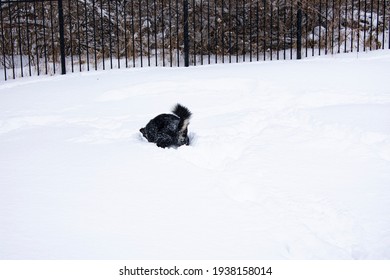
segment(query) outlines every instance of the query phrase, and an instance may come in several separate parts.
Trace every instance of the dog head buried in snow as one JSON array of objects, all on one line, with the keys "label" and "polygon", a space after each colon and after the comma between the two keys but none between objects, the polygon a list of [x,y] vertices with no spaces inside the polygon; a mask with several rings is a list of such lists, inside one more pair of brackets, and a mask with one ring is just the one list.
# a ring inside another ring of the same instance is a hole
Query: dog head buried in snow
[{"label": "dog head buried in snow", "polygon": [[172,110],[172,114],[161,114],[157,116],[148,123],[145,127],[140,129],[140,131],[145,138],[150,142],[156,143],[158,147],[166,148],[167,147],[178,147],[184,145],[189,145],[188,129],[189,121],[191,116],[191,112],[185,107],[179,104],[177,104]]}]

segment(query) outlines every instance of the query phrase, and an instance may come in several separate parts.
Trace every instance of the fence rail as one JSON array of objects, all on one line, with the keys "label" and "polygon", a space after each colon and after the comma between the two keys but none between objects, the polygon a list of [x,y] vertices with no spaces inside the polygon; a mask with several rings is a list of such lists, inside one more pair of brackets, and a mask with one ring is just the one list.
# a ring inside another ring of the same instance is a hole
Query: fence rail
[{"label": "fence rail", "polygon": [[182,66],[267,60],[291,59],[345,52],[363,51],[390,48],[390,0],[316,0],[312,1],[282,0],[260,0],[256,1],[234,0],[56,0],[0,0],[0,70],[3,74],[1,79],[6,80],[24,76],[43,75],[114,68],[154,66]]}]

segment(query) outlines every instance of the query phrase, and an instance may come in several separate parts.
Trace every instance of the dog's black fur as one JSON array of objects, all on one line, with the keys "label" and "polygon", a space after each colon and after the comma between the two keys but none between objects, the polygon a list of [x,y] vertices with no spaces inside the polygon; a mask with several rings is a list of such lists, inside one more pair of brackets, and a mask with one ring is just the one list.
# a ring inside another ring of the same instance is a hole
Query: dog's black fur
[{"label": "dog's black fur", "polygon": [[166,148],[167,147],[177,147],[183,145],[189,145],[188,130],[189,120],[192,114],[187,108],[179,104],[177,104],[172,111],[175,115],[171,114],[161,114],[157,116],[148,123],[145,127],[140,129],[140,131],[145,138],[150,142],[156,143],[158,147]]}]

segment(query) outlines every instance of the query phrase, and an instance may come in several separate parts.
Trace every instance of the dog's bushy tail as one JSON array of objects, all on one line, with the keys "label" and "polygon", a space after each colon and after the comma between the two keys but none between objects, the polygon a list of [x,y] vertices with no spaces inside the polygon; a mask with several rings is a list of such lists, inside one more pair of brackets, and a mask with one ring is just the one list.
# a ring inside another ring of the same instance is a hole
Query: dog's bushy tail
[{"label": "dog's bushy tail", "polygon": [[191,116],[192,115],[188,108],[185,107],[180,104],[176,104],[174,108],[172,110],[173,113],[177,115],[180,119],[189,119]]},{"label": "dog's bushy tail", "polygon": [[184,106],[183,106],[180,104],[176,104],[172,111],[172,112],[180,118],[180,121],[178,126],[180,127],[180,131],[182,131],[186,129],[189,123],[190,118],[192,114],[189,109]]}]

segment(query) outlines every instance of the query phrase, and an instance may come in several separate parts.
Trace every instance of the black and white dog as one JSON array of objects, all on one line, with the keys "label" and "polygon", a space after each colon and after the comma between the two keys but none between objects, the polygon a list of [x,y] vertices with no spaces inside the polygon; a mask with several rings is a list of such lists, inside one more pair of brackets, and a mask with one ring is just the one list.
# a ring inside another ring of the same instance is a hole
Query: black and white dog
[{"label": "black and white dog", "polygon": [[140,129],[140,131],[145,138],[150,142],[156,143],[158,147],[166,148],[167,147],[177,147],[183,145],[189,145],[188,130],[189,121],[191,116],[191,112],[185,107],[179,104],[177,104],[172,111],[174,114],[161,114],[157,116],[148,123],[145,127]]}]

